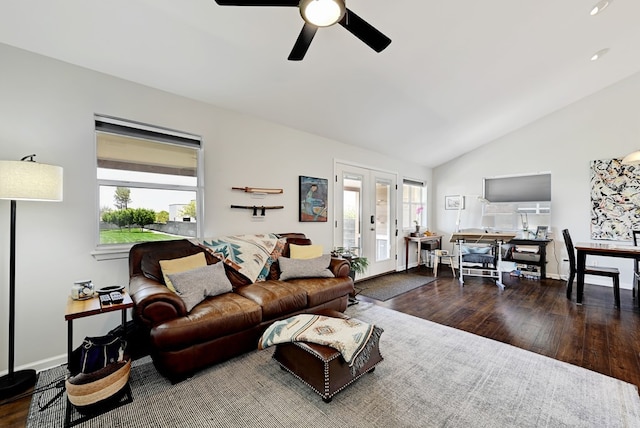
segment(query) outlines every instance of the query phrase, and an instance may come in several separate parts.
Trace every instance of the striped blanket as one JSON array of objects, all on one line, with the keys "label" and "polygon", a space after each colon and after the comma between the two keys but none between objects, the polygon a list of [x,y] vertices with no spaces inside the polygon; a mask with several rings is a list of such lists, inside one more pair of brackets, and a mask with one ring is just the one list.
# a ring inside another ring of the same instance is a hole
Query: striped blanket
[{"label": "striped blanket", "polygon": [[331,347],[339,351],[353,372],[364,366],[370,356],[370,352],[377,344],[383,330],[375,325],[365,323],[354,318],[346,319],[307,314],[301,314],[273,323],[263,334],[258,344],[259,350],[273,345],[299,341],[319,344]]}]

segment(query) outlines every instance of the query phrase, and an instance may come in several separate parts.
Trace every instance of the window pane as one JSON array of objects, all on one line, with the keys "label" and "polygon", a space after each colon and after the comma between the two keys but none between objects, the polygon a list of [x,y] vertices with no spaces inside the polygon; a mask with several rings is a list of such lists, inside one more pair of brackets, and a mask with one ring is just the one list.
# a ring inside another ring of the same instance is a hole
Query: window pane
[{"label": "window pane", "polygon": [[[156,240],[179,239],[186,237],[196,237],[196,212],[195,208],[196,192],[141,188],[132,188],[109,186],[99,186],[100,192],[100,245],[130,243]],[[141,209],[144,209],[145,216],[139,219]],[[145,223],[141,227],[140,222]]]},{"label": "window pane", "polygon": [[427,222],[426,215],[426,188],[421,185],[403,183],[403,227],[406,229],[414,229],[417,221],[419,226],[426,226]]}]

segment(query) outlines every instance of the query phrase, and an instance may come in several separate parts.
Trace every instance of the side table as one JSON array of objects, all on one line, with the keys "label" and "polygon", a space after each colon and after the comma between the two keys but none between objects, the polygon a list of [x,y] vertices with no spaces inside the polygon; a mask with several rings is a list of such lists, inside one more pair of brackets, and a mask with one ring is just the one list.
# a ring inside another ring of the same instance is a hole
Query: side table
[{"label": "side table", "polygon": [[409,270],[408,269],[409,253],[409,242],[417,242],[417,261],[418,259],[417,267],[419,268],[420,264],[420,260],[421,246],[422,243],[432,241],[436,243],[437,248],[441,248],[441,243],[442,235],[433,235],[429,236],[422,235],[418,236],[404,236],[405,244],[405,271]]},{"label": "side table", "polygon": [[[69,367],[72,358],[73,338],[73,320],[90,316],[117,311],[121,311],[122,315],[122,324],[124,333],[126,333],[127,309],[131,308],[134,306],[131,298],[126,291],[122,292],[124,298],[122,303],[117,304],[101,305],[99,297],[83,300],[74,300],[69,296],[66,307],[65,318],[67,322],[68,337],[67,350],[67,366]],[[65,421],[65,427],[69,427],[90,419],[96,415],[86,415],[72,422],[71,417],[73,406],[67,399]],[[132,401],[130,388],[127,384],[127,389],[126,393],[127,399],[116,406],[128,403]]]}]

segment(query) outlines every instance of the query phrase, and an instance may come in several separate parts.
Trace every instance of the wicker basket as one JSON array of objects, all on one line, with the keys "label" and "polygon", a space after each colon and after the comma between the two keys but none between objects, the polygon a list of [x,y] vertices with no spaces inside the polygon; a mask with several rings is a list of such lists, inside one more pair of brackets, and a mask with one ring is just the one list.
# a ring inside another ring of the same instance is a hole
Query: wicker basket
[{"label": "wicker basket", "polygon": [[131,360],[121,362],[113,363],[102,369],[88,374],[81,373],[68,379],[65,384],[69,401],[74,405],[79,412],[85,414],[98,412],[120,400],[124,392],[125,387],[128,383],[131,366]]}]

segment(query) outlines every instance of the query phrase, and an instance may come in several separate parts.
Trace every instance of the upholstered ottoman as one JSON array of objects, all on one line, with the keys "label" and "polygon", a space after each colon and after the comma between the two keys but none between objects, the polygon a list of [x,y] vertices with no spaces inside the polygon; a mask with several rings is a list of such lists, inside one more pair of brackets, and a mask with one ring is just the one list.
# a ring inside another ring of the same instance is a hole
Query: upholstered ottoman
[{"label": "upholstered ottoman", "polygon": [[[325,402],[330,402],[333,396],[365,374],[374,371],[376,366],[383,360],[379,350],[379,345],[376,339],[375,345],[371,350],[369,358],[363,366],[354,373],[345,361],[340,352],[333,348],[326,346],[312,343],[298,342],[277,344],[273,356],[283,369],[288,371],[310,387],[322,397]],[[350,318],[341,313],[333,310],[324,310],[313,313],[336,318]]]}]

